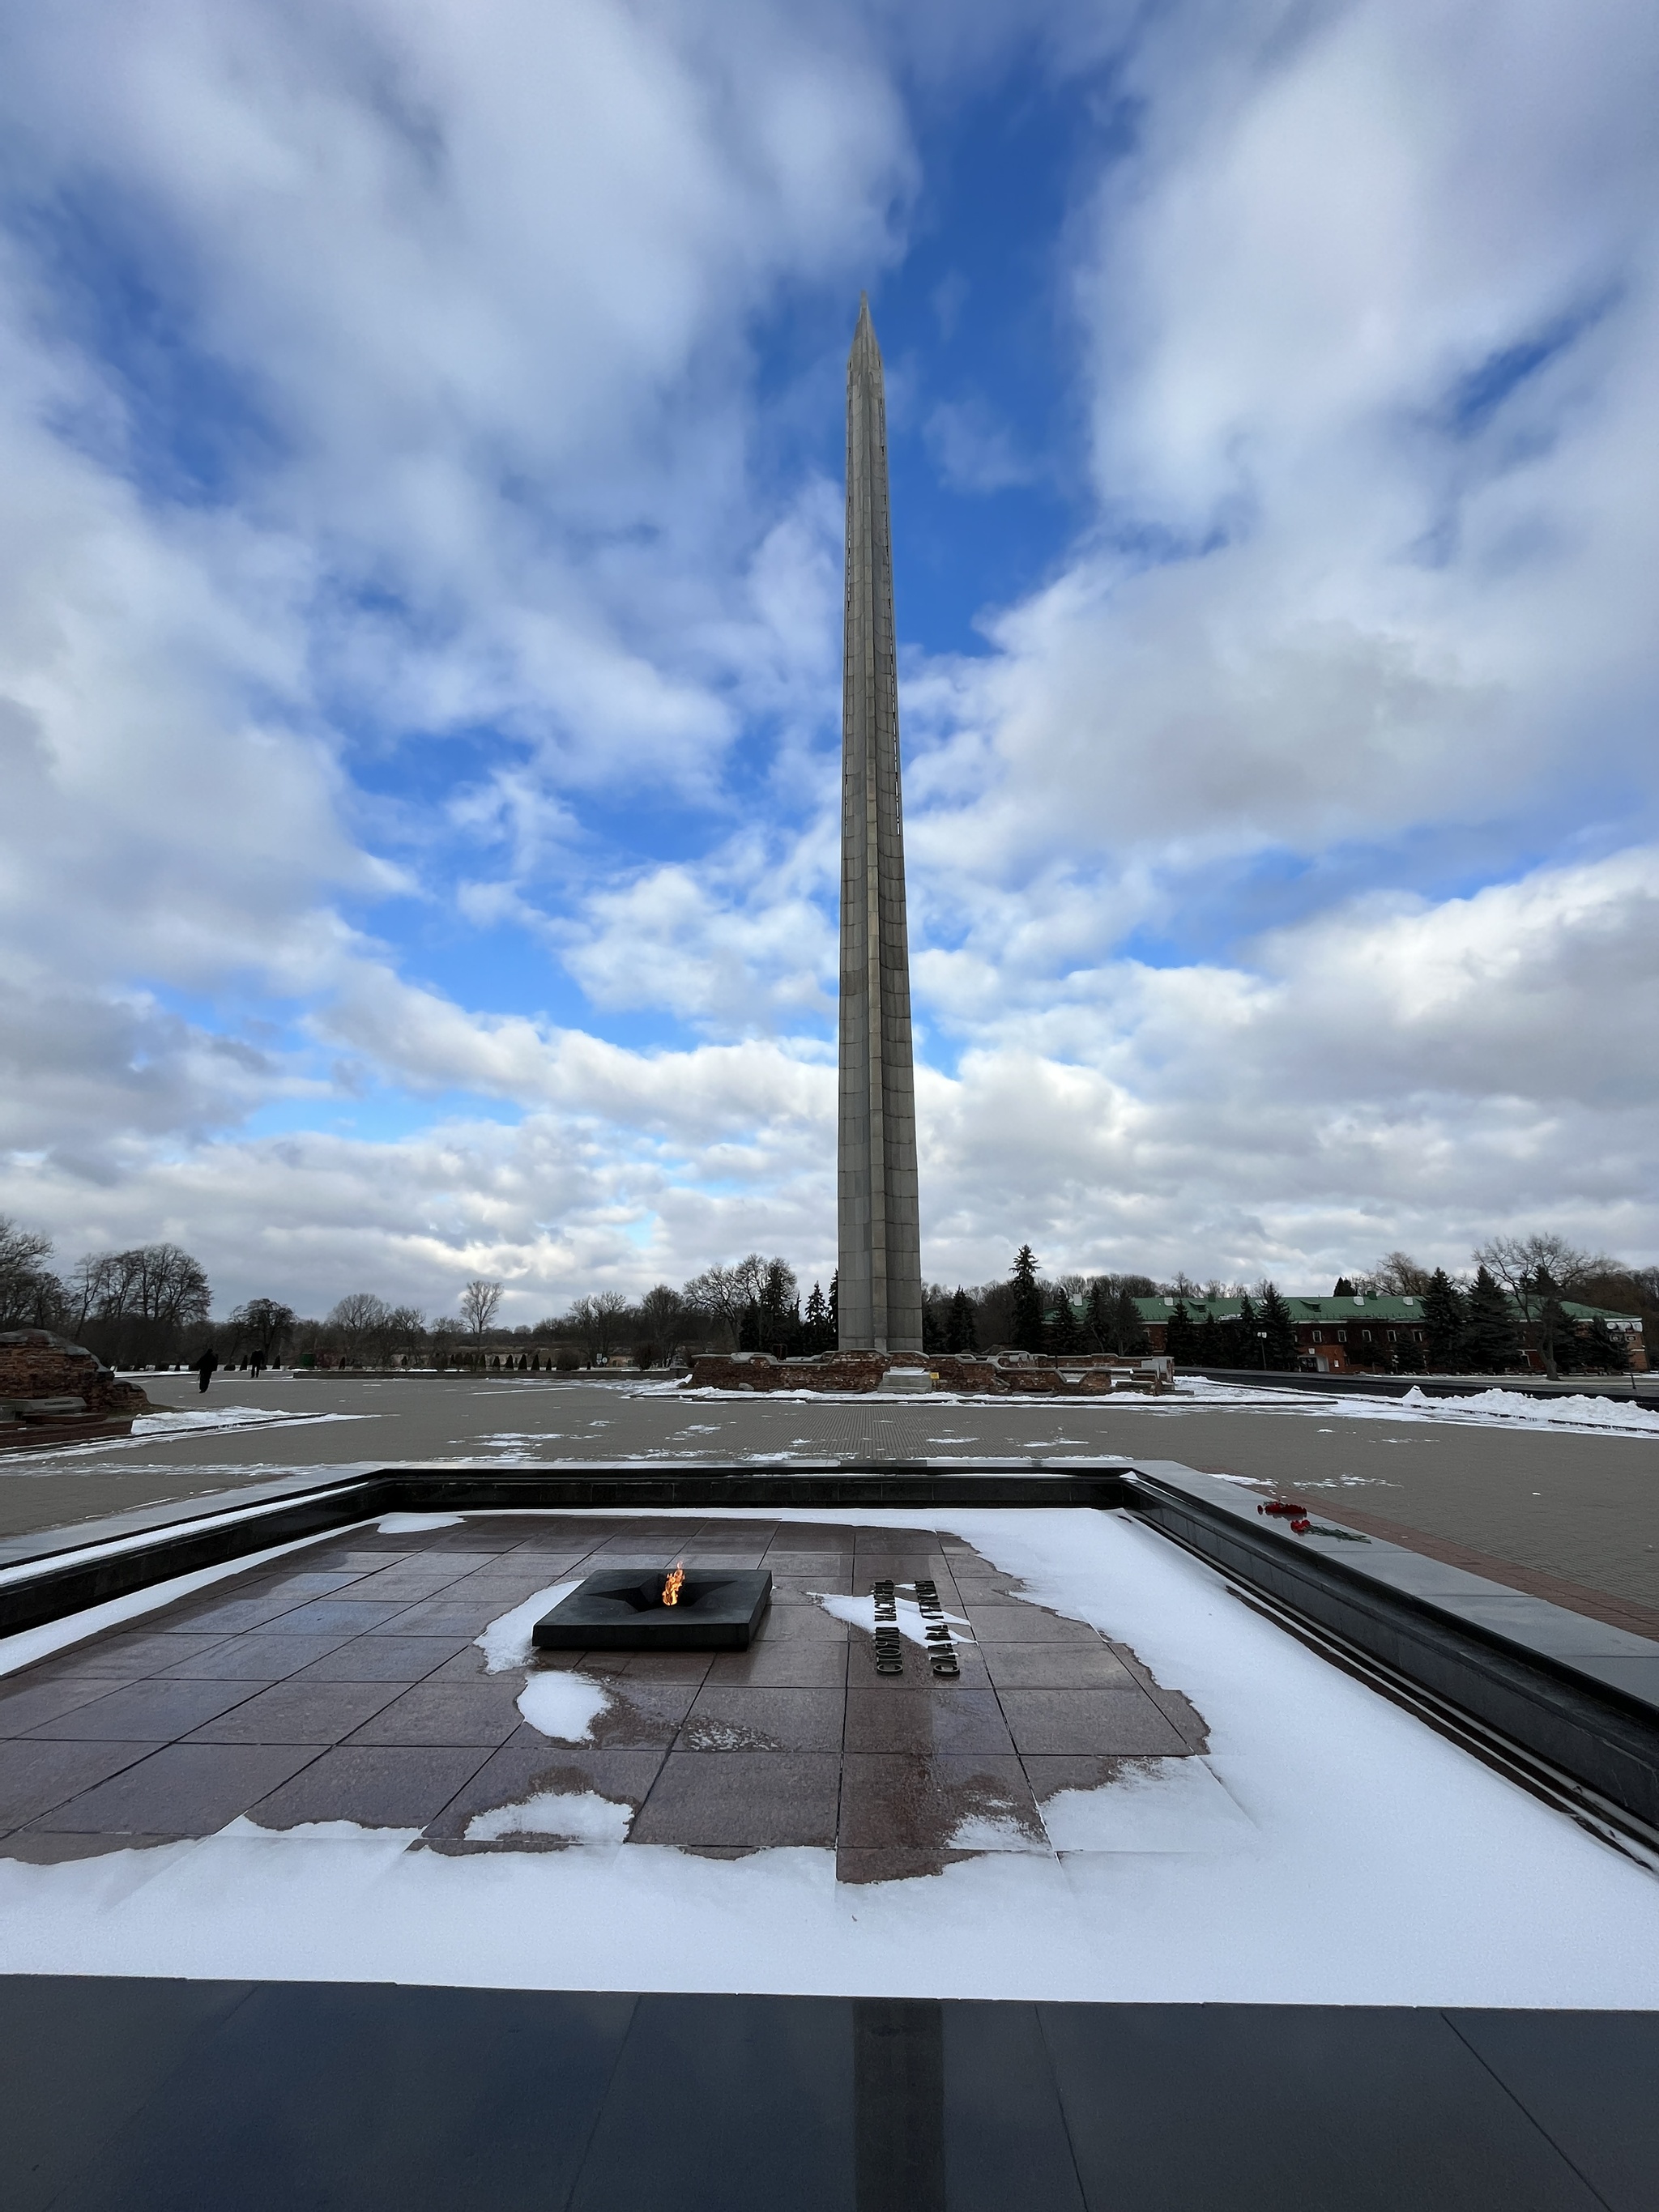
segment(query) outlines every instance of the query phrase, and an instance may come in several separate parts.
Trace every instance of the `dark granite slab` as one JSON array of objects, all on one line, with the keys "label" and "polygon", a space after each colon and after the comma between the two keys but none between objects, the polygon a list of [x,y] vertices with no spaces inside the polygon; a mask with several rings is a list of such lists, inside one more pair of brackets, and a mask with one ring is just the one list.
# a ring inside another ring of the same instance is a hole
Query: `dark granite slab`
[{"label": "dark granite slab", "polygon": [[662,1601],[664,1577],[654,1570],[642,1574],[628,1568],[610,1569],[586,1577],[580,1586],[534,1625],[533,1641],[541,1649],[739,1650],[747,1649],[770,1601],[771,1576],[765,1570],[690,1567],[673,1605]]}]

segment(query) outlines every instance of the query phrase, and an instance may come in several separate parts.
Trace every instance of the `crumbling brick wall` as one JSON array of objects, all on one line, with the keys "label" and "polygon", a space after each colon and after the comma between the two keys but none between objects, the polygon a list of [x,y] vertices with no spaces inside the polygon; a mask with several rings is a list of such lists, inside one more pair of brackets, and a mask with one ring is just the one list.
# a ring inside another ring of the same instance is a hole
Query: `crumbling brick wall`
[{"label": "crumbling brick wall", "polygon": [[698,1355],[692,1360],[689,1387],[766,1392],[793,1391],[875,1392],[884,1374],[892,1368],[919,1368],[933,1373],[939,1389],[981,1395],[1084,1396],[1103,1395],[1127,1386],[1155,1387],[1128,1362],[1056,1360],[1043,1357],[1003,1360],[988,1355],[905,1354],[845,1352],[810,1359],[784,1361],[765,1353]]},{"label": "crumbling brick wall", "polygon": [[83,1401],[86,1418],[103,1421],[126,1420],[149,1409],[150,1401],[142,1388],[122,1380],[101,1364],[92,1352],[46,1330],[33,1329],[0,1333],[0,1401],[26,1409],[28,1401],[76,1397]]}]

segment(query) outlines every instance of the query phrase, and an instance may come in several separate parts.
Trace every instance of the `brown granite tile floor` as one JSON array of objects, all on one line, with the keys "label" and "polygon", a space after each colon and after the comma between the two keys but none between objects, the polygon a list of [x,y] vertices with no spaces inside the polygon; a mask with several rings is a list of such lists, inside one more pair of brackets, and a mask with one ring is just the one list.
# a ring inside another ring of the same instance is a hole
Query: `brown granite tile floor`
[{"label": "brown granite tile floor", "polygon": [[[835,1847],[842,1880],[868,1882],[928,1873],[982,1850],[1048,1850],[1041,1805],[1060,1790],[1109,1786],[1125,1762],[1202,1751],[1205,1723],[1177,1689],[1157,1683],[1133,1650],[1019,1596],[1020,1584],[954,1535],[870,1527],[572,1515],[473,1515],[458,1527],[387,1534],[358,1529],[248,1572],[0,1680],[0,1853],[42,1863],[210,1834],[240,1814],[270,1830],[330,1820],[422,1831],[428,1846],[447,1852],[560,1848],[574,1838],[623,1840],[727,1857],[778,1844]],[[580,1742],[550,1739],[520,1712],[526,1668],[491,1674],[474,1640],[492,1622],[550,1586],[620,1563],[665,1567],[678,1559],[705,1568],[767,1566],[775,1601],[747,1653],[550,1653],[528,1672],[562,1677]],[[929,1577],[954,1627],[959,1679],[935,1680],[921,1645],[907,1641],[902,1676],[877,1676],[872,1637],[822,1607],[818,1595],[867,1597],[875,1580],[892,1580],[904,1601]]]}]

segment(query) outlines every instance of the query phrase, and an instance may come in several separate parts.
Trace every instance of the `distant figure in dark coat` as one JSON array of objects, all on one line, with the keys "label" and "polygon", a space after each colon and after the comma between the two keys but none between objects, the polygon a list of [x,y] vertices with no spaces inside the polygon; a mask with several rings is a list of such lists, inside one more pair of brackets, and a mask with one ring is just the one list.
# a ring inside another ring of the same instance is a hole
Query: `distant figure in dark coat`
[{"label": "distant figure in dark coat", "polygon": [[199,1374],[199,1392],[206,1394],[210,1380],[219,1364],[215,1350],[210,1345],[196,1364],[196,1371]]}]

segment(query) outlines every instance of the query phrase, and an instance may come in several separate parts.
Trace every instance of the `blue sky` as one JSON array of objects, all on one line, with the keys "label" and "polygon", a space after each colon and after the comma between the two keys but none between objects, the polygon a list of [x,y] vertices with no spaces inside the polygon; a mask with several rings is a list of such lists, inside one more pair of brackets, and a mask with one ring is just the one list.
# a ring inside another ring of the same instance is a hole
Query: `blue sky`
[{"label": "blue sky", "polygon": [[68,4],[8,26],[0,204],[0,459],[15,509],[0,589],[7,1066],[0,1208],[79,1251],[167,1234],[202,1253],[222,1303],[269,1291],[314,1312],[361,1287],[443,1310],[471,1273],[500,1275],[516,1319],[763,1248],[815,1275],[830,1266],[842,368],[860,289],[868,289],[888,368],[927,1273],[982,1280],[1027,1237],[1054,1268],[1141,1267],[1317,1286],[1398,1245],[1454,1265],[1493,1230],[1549,1228],[1640,1262],[1659,1245],[1645,1000],[1653,986],[1654,431],[1653,24],[1620,0],[1568,27],[1534,3],[887,9],[365,0]]}]

